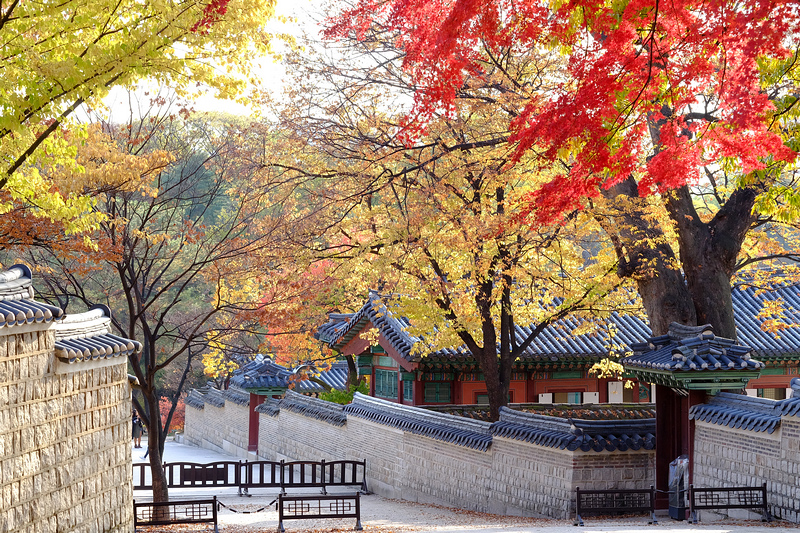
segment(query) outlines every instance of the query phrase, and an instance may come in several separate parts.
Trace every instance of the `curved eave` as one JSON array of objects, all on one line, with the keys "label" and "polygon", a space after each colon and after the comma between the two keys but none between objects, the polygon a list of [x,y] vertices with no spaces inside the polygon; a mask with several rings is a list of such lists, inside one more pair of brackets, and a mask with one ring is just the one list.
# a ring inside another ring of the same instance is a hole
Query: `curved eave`
[{"label": "curved eave", "polygon": [[626,371],[630,372],[638,381],[649,382],[674,388],[689,390],[704,390],[714,393],[723,390],[736,390],[744,388],[749,381],[758,378],[761,370],[692,371],[674,371],[639,368],[639,367],[626,366]]}]

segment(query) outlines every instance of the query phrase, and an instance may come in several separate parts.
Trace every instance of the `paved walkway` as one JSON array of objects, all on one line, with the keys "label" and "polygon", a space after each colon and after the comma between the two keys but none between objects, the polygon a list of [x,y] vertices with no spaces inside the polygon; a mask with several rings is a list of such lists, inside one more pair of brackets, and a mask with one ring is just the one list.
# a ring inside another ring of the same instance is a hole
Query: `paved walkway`
[{"label": "paved walkway", "polygon": [[[374,533],[434,532],[483,533],[614,533],[671,531],[678,533],[706,532],[711,533],[775,533],[776,528],[800,531],[800,526],[783,522],[767,524],[756,521],[727,521],[703,523],[696,525],[671,520],[667,517],[661,518],[657,525],[648,525],[645,518],[607,519],[585,519],[586,526],[581,528],[573,526],[571,521],[500,516],[390,499],[371,494],[362,496],[362,522],[365,532]],[[208,498],[216,495],[224,507],[219,515],[221,533],[248,533],[275,532],[278,524],[276,506],[268,506],[277,496],[277,490],[257,489],[252,491],[252,497],[239,497],[236,488],[217,488],[213,489],[170,489],[170,498],[175,500]],[[195,447],[168,441],[165,448],[165,462],[210,462],[236,459],[234,457]],[[284,524],[288,533],[301,532],[327,533],[337,531],[352,531],[354,524],[352,519],[340,520],[288,521]],[[150,491],[133,491],[136,501],[149,501],[152,497]],[[143,457],[146,448],[132,450],[133,463],[144,462]],[[240,512],[249,510],[252,514],[244,514]],[[160,530],[153,528],[147,531],[155,532]]]}]

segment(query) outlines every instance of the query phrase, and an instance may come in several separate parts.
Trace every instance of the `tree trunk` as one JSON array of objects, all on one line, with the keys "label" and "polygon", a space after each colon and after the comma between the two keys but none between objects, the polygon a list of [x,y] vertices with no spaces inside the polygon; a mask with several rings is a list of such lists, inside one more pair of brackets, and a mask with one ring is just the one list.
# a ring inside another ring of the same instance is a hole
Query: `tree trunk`
[{"label": "tree trunk", "polygon": [[654,335],[666,334],[672,321],[687,325],[697,325],[696,313],[689,290],[685,283],[674,252],[668,243],[662,227],[645,210],[644,200],[639,197],[637,184],[633,176],[624,181],[604,192],[604,196],[610,201],[610,210],[607,216],[599,216],[600,222],[613,241],[619,262],[618,273],[620,277],[634,279],[641,297]]},{"label": "tree trunk", "polygon": [[735,190],[710,222],[704,224],[696,211],[688,187],[682,187],[668,194],[665,205],[677,226],[681,261],[697,316],[697,324],[711,324],[716,335],[736,340],[736,331],[731,292],[731,279],[735,271],[736,261],[745,237],[756,218],[752,211],[757,194],[754,188],[742,188]]},{"label": "tree trunk", "polygon": [[491,421],[495,421],[499,420],[499,415],[500,407],[508,405],[508,396],[510,383],[511,365],[503,365],[494,346],[489,346],[487,342],[477,354],[473,352],[480,368],[484,375],[489,405],[489,413]]},{"label": "tree trunk", "polygon": [[148,411],[147,424],[148,436],[147,443],[149,460],[151,468],[153,500],[155,502],[169,502],[169,497],[166,474],[163,467],[163,443],[164,439],[162,434],[160,420],[160,406],[154,390],[152,388],[142,389]]}]

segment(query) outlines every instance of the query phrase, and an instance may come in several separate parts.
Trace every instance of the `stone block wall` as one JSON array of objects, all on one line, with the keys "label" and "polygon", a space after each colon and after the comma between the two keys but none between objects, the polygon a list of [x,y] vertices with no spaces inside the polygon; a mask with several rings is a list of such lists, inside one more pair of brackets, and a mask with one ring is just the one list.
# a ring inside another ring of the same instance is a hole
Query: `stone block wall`
[{"label": "stone block wall", "polygon": [[[529,516],[569,517],[573,515],[575,488],[647,488],[654,483],[654,450],[618,452],[571,451],[508,438],[493,437],[491,445],[485,451],[456,443],[448,442],[348,414],[343,425],[325,416],[281,408],[259,414],[259,457],[268,460],[328,460],[341,459],[366,460],[369,490],[387,497],[454,506],[476,511]],[[232,418],[227,411],[241,408],[227,401],[223,408],[197,408],[186,403],[186,440],[191,443],[209,442],[200,435]],[[423,418],[437,418],[426,411]]]},{"label": "stone block wall", "polygon": [[187,444],[193,445],[223,453],[227,453],[242,458],[248,458],[248,434],[249,408],[231,401],[226,401],[223,394],[215,393],[219,395],[213,402],[206,402],[202,409],[193,408],[187,405],[187,410],[191,409],[193,416],[185,420],[184,438]]},{"label": "stone block wall", "polygon": [[7,329],[0,336],[0,503],[0,531],[19,532],[133,532],[130,441],[131,437],[131,404],[125,357],[110,359],[101,364],[93,362],[62,363],[54,355],[54,334],[47,330],[32,330],[22,327]]},{"label": "stone block wall", "polygon": [[765,431],[750,431],[699,421],[695,423],[694,473],[692,482],[699,487],[759,486],[766,481],[771,512],[777,517],[796,523],[800,522],[800,428],[800,417],[784,417],[775,431],[771,434]]}]

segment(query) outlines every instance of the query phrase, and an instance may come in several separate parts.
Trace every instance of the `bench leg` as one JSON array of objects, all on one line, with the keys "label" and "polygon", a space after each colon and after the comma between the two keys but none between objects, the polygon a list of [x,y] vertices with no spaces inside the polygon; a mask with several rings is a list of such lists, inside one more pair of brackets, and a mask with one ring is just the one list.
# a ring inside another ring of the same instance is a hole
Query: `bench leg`
[{"label": "bench leg", "polygon": [[362,531],[363,529],[360,520],[360,518],[357,518],[357,521],[355,529],[357,531]]}]

